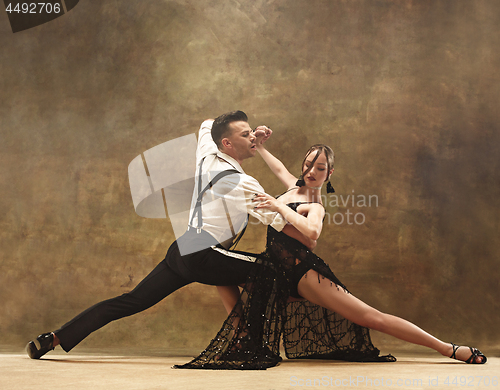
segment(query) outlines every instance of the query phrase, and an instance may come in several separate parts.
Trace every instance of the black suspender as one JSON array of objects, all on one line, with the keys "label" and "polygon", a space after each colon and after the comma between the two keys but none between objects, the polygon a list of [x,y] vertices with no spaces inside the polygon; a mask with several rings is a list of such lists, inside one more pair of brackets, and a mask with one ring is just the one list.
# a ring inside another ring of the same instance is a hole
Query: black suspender
[{"label": "black suspender", "polygon": [[189,226],[194,228],[193,223],[194,219],[197,215],[197,225],[196,227],[198,235],[200,233],[203,224],[202,217],[202,212],[201,205],[203,196],[207,190],[212,188],[215,183],[224,177],[234,173],[241,173],[235,169],[226,170],[218,173],[201,191],[202,171],[202,166],[204,161],[204,157],[200,164],[198,182],[198,196]]}]

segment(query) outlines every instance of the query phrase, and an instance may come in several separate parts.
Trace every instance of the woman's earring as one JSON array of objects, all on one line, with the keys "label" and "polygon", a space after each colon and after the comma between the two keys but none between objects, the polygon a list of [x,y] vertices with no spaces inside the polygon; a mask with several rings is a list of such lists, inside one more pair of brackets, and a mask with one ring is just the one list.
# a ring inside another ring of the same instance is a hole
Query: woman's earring
[{"label": "woman's earring", "polygon": [[328,181],[326,189],[327,189],[327,193],[334,193],[335,191],[330,181]]},{"label": "woman's earring", "polygon": [[296,186],[300,187],[305,186],[305,181],[303,179],[302,175],[300,175],[299,178],[295,184]]}]

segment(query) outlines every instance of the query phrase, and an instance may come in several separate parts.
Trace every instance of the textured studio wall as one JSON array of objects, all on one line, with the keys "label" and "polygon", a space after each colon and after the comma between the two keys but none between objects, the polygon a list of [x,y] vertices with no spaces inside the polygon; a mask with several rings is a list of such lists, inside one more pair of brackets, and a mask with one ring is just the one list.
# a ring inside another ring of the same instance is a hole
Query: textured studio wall
[{"label": "textured studio wall", "polygon": [[[1,345],[20,349],[38,333],[53,330],[93,303],[128,291],[162,259],[174,236],[168,220],[143,219],[134,213],[127,176],[128,163],[140,153],[167,140],[196,132],[202,120],[236,108],[248,112],[251,125],[266,124],[275,131],[267,147],[297,174],[304,153],[312,143],[322,142],[333,146],[337,157],[333,179],[337,195],[326,198],[328,216],[317,251],[352,292],[377,308],[412,320],[437,336],[454,342],[475,344],[485,351],[499,345],[499,303],[500,135],[499,131],[500,3],[493,0],[288,0],[209,0],[83,1],[68,14],[42,26],[12,34],[6,15],[0,16],[0,323]],[[169,352],[184,348],[198,350],[205,346],[225,316],[215,288],[191,284],[145,313],[111,324],[84,341],[83,347],[139,346]],[[243,166],[273,195],[284,190],[258,157]],[[238,249],[260,252],[263,248],[265,229],[252,224]],[[381,336],[378,343],[385,352],[394,340]]]}]

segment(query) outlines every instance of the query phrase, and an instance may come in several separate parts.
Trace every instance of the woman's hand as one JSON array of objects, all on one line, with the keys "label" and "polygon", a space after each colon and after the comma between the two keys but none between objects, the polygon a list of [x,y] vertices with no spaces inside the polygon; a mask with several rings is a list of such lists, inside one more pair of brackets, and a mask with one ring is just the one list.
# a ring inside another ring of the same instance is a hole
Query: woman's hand
[{"label": "woman's hand", "polygon": [[275,198],[267,194],[258,194],[254,197],[253,201],[258,202],[258,205],[254,207],[257,209],[261,208],[265,208],[270,210],[274,212],[279,212],[279,208],[280,202]]},{"label": "woman's hand", "polygon": [[272,130],[266,126],[264,125],[260,125],[262,126],[259,126],[255,129],[254,134],[256,138],[256,146],[260,146],[268,140],[272,134]]}]

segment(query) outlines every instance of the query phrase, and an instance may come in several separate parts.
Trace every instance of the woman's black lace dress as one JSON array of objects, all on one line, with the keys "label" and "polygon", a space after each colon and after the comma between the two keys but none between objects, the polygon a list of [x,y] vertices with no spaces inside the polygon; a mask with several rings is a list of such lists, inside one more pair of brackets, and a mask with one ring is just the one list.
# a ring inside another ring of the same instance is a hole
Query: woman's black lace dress
[{"label": "woman's black lace dress", "polygon": [[[320,274],[318,283],[329,283],[337,288],[349,293],[345,286],[338,280],[326,263],[298,241],[268,226],[266,249],[257,261],[260,265],[249,276],[238,303],[226,320],[217,335],[200,355],[187,364],[174,366],[177,368],[200,369],[237,369],[241,370],[264,369],[275,366],[282,360],[280,356],[280,341],[282,339],[286,357],[290,359],[329,359],[353,361],[396,361],[391,355],[379,357],[379,350],[373,346],[368,329],[353,323],[340,315],[304,300],[288,302],[289,297],[296,295],[296,283],[307,270],[314,269]],[[292,203],[287,205],[295,210],[300,203]]]}]

